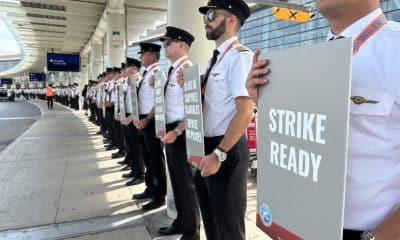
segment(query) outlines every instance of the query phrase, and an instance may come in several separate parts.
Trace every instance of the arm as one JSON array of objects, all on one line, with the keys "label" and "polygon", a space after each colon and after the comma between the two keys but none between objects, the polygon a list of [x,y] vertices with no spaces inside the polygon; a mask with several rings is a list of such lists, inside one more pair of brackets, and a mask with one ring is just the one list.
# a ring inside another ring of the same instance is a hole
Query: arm
[{"label": "arm", "polygon": [[399,207],[373,230],[372,232],[374,236],[375,236],[377,240],[385,240],[400,239],[400,207]]},{"label": "arm", "polygon": [[[249,97],[237,97],[235,100],[237,112],[230,123],[226,133],[219,146],[222,149],[227,152],[235,145],[241,136],[242,136],[250,121],[252,116],[253,102]],[[204,157],[200,164],[199,168],[203,177],[212,175],[218,172],[221,164],[214,152]]]},{"label": "arm", "polygon": [[[175,142],[178,136],[177,133],[174,128],[174,130],[167,132],[167,134],[160,140],[163,142],[167,144],[170,144]],[[176,128],[177,129],[179,129],[182,133],[185,129],[185,122],[183,119]]]},{"label": "arm", "polygon": [[153,107],[152,109],[146,117],[147,118],[141,119],[138,123],[137,122],[135,126],[139,129],[143,129],[147,127],[147,126],[150,122],[150,121],[154,119],[155,112],[155,108]]},{"label": "arm", "polygon": [[233,118],[230,124],[224,137],[219,145],[219,147],[227,152],[235,145],[241,136],[242,136],[251,120],[253,111],[253,103],[250,98],[246,97],[239,97],[235,99],[237,113]]}]

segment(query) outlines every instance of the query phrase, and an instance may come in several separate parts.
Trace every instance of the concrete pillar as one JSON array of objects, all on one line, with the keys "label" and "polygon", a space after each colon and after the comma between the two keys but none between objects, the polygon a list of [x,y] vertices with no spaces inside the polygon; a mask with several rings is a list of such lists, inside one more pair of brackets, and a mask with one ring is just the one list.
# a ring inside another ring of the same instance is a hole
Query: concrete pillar
[{"label": "concrete pillar", "polygon": [[74,74],[72,76],[72,83],[78,83],[81,89],[82,88],[83,90],[83,86],[87,84],[89,79],[88,78],[88,67],[89,61],[88,57],[84,56],[86,57],[81,56],[81,60],[80,75]]},{"label": "concrete pillar", "polygon": [[[167,19],[167,25],[181,28],[191,33],[195,38],[190,50],[189,53],[190,58],[193,63],[198,63],[201,70],[205,69],[208,61],[212,56],[212,52],[216,45],[213,42],[206,39],[202,15],[198,12],[198,8],[206,4],[206,1],[168,0]],[[170,218],[175,219],[176,217],[176,209],[174,204],[172,188],[170,182],[169,175],[167,175],[167,213]]]},{"label": "concrete pillar", "polygon": [[[124,9],[118,9],[118,11],[111,11],[111,10],[107,12],[107,48],[108,62],[108,67],[120,67],[122,62],[126,62],[126,38],[125,33],[126,35],[125,18]],[[124,6],[121,7],[124,8]]]},{"label": "concrete pillar", "polygon": [[201,71],[205,71],[208,62],[212,56],[212,52],[215,48],[215,44],[213,41],[207,40],[204,27],[203,20],[203,16],[199,13],[198,8],[207,4],[207,0],[198,0],[194,1],[182,0],[168,0],[168,4],[167,19],[168,25],[178,27],[186,30],[192,34],[196,38],[192,45],[189,54],[191,59],[193,63],[198,63]]},{"label": "concrete pillar", "polygon": [[91,71],[92,69],[91,75],[93,79],[94,80],[99,74],[103,72],[103,47],[101,43],[92,42],[91,45],[91,54],[90,58],[91,62]]}]

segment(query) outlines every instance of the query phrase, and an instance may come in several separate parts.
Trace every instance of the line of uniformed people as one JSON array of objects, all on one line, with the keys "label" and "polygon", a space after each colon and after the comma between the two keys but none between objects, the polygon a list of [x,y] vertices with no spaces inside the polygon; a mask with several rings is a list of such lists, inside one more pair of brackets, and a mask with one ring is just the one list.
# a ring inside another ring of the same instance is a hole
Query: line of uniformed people
[{"label": "line of uniformed people", "polygon": [[[99,134],[103,134],[106,150],[117,150],[112,154],[112,158],[125,157],[119,164],[126,165],[122,170],[131,170],[122,177],[131,179],[125,185],[135,185],[144,181],[146,186],[144,192],[133,194],[133,199],[149,199],[141,208],[146,211],[157,208],[165,204],[166,186],[166,158],[177,211],[177,217],[170,226],[159,228],[159,234],[166,235],[182,233],[181,239],[200,240],[200,211],[204,223],[207,239],[245,239],[244,217],[246,206],[246,192],[248,153],[247,144],[243,134],[250,120],[252,112],[252,102],[248,97],[245,81],[250,68],[252,53],[249,49],[240,44],[235,34],[250,14],[248,6],[242,1],[213,0],[199,10],[204,16],[207,38],[216,41],[217,50],[210,62],[202,83],[204,98],[205,156],[197,170],[187,162],[184,115],[184,102],[182,68],[191,64],[188,53],[194,38],[190,33],[182,29],[169,26],[164,36],[160,39],[163,43],[166,56],[171,64],[168,70],[164,91],[166,120],[166,134],[158,138],[155,131],[154,100],[155,72],[160,70],[159,62],[161,46],[144,42],[140,44],[140,61],[130,58],[118,68],[109,68],[98,77],[97,81],[90,81],[86,94],[90,111],[90,119],[100,125]],[[139,73],[140,67],[144,68],[143,74]]]}]

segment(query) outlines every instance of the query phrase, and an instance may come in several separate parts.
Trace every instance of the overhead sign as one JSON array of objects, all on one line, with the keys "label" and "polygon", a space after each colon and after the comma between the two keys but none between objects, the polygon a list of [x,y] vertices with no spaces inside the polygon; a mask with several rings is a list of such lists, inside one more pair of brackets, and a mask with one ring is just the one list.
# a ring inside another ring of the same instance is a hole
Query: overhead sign
[{"label": "overhead sign", "polygon": [[166,80],[165,76],[161,70],[155,70],[154,78],[155,80],[154,88],[155,100],[154,106],[155,112],[155,123],[156,133],[157,137],[161,138],[162,137],[166,134],[166,125],[165,112],[164,91],[164,87]]},{"label": "overhead sign", "polygon": [[11,78],[1,78],[1,85],[11,85],[13,83],[13,79]]},{"label": "overhead sign", "polygon": [[30,72],[29,75],[29,81],[44,82],[46,82],[46,77],[45,73],[39,72],[40,73]]},{"label": "overhead sign", "polygon": [[347,137],[349,114],[352,45],[351,39],[346,39],[264,54],[262,58],[269,59],[271,72],[269,85],[260,88],[260,92],[257,133],[258,166],[257,201],[258,207],[257,226],[274,240],[285,240],[314,239],[335,240],[342,239],[347,151]]},{"label": "overhead sign", "polygon": [[47,67],[48,71],[60,71],[75,72],[79,72],[80,70],[80,56],[76,54],[71,54],[51,53],[47,53]]},{"label": "overhead sign", "polygon": [[203,122],[202,107],[200,78],[198,65],[197,64],[188,68],[184,68],[183,74],[184,82],[184,96],[185,126],[187,153],[188,161],[192,164],[197,167],[200,163],[205,154],[204,147],[204,137]]}]

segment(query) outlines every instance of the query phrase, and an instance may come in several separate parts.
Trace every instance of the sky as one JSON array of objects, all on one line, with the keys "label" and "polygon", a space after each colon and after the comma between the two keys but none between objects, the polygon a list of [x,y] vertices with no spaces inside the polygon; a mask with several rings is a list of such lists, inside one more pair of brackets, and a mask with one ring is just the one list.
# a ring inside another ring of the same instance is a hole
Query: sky
[{"label": "sky", "polygon": [[18,45],[13,35],[8,28],[4,23],[2,19],[0,17],[0,56],[16,54],[19,54],[20,52],[19,46]]}]

